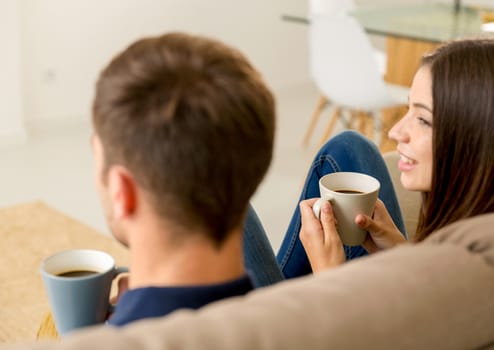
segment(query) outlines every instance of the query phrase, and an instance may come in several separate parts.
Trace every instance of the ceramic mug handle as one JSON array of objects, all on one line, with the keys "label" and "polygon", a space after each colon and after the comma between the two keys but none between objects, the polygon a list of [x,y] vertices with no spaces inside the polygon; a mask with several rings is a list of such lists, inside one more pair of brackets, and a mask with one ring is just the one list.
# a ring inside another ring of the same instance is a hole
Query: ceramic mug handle
[{"label": "ceramic mug handle", "polygon": [[326,196],[319,198],[314,204],[312,208],[315,216],[319,219],[320,217],[320,212],[322,204],[326,201],[332,202],[333,198],[330,196],[326,195]]},{"label": "ceramic mug handle", "polygon": [[[128,267],[117,267],[116,266],[115,271],[114,279],[118,277],[120,274],[129,272],[129,271]],[[110,303],[109,304],[109,308],[108,313],[110,314],[114,312],[115,310],[115,305]]]}]

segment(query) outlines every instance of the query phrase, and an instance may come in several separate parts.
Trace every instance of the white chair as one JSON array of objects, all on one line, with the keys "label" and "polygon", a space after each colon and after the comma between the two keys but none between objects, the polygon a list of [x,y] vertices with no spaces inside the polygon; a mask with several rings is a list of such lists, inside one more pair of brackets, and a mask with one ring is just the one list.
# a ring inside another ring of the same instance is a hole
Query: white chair
[{"label": "white chair", "polygon": [[[356,7],[354,0],[309,0],[308,13],[309,18],[319,17],[324,16],[343,16],[348,14],[352,10]],[[373,55],[379,67],[379,70],[383,76],[386,69],[386,53],[378,49],[373,49]]]},{"label": "white chair", "polygon": [[[380,142],[381,120],[378,114],[383,108],[396,107],[407,103],[408,89],[400,86],[393,86],[384,82],[383,77],[375,57],[375,52],[365,32],[358,22],[345,12],[328,15],[314,15],[310,18],[309,37],[310,72],[314,81],[321,92],[335,107],[327,127],[322,138],[321,143],[328,138],[337,120],[350,114],[350,121],[346,121],[347,126],[357,115],[359,119],[359,131],[364,131],[367,119],[372,119],[373,125],[373,135],[376,143]],[[313,116],[303,142],[306,144],[324,106],[321,101]]]},{"label": "white chair", "polygon": [[[342,16],[346,15],[356,7],[356,6],[353,0],[309,0],[309,7],[308,14],[309,18],[319,17],[323,16]],[[384,75],[386,68],[386,53],[378,49],[374,49],[373,55],[378,64],[380,72]]]},{"label": "white chair", "polygon": [[308,11],[309,17],[317,16],[336,15],[349,11],[355,8],[355,4],[353,0],[309,0],[308,7]]}]

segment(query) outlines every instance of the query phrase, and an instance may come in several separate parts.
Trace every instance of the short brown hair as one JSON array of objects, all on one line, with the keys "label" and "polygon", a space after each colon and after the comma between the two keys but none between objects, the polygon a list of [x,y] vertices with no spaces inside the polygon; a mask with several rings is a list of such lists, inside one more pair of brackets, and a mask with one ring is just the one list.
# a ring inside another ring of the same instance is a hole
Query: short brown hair
[{"label": "short brown hair", "polygon": [[149,193],[156,213],[182,228],[204,232],[219,246],[228,232],[242,223],[250,199],[267,171],[272,157],[275,126],[275,112],[273,96],[257,72],[240,52],[212,39],[180,33],[169,34],[139,40],[115,57],[102,72],[97,83],[93,109],[93,122],[95,131],[103,143],[106,170],[113,164],[121,164],[130,170],[138,183]]},{"label": "short brown hair", "polygon": [[485,39],[477,38],[450,42],[423,58],[422,65],[430,68],[432,79],[433,115],[433,163],[431,191],[423,194],[423,204],[415,240],[422,240],[434,231],[458,220],[494,211],[494,39]]}]

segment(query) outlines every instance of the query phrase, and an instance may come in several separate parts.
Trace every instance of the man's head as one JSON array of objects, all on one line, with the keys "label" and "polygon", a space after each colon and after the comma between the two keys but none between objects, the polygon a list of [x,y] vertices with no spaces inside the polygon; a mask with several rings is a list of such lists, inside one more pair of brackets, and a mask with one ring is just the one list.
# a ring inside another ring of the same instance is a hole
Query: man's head
[{"label": "man's head", "polygon": [[[98,174],[104,205],[113,231],[118,230],[118,218],[123,210],[131,212],[136,208],[148,208],[156,216],[184,232],[202,232],[219,246],[229,231],[241,225],[249,200],[267,171],[272,155],[275,124],[274,99],[259,74],[239,52],[214,40],[180,33],[172,33],[161,36],[139,40],[115,57],[103,71],[98,80],[93,108],[94,140]],[[122,194],[130,199],[115,209],[115,203]],[[132,186],[127,187],[130,182],[146,201],[138,203]]]}]

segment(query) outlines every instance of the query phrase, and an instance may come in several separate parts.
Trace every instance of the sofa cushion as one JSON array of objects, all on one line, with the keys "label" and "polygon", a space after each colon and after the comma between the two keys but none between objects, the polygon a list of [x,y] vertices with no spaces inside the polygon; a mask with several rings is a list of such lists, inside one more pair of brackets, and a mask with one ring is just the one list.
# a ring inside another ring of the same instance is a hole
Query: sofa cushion
[{"label": "sofa cushion", "polygon": [[462,221],[442,229],[421,243],[414,245],[408,243],[390,250],[350,262],[341,267],[319,274],[281,283],[275,286],[255,291],[246,296],[219,302],[197,311],[179,311],[166,318],[141,321],[122,329],[98,327],[78,332],[57,344],[30,344],[24,348],[45,349],[274,349],[457,349],[494,348],[494,213]]}]

